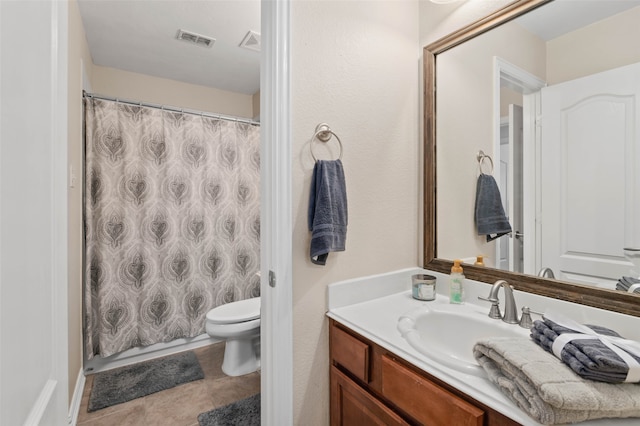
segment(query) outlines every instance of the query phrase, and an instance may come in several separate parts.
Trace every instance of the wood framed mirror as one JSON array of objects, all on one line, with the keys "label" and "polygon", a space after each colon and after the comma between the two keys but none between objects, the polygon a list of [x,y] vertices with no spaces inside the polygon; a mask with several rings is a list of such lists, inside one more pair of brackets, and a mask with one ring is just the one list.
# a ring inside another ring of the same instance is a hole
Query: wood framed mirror
[{"label": "wood framed mirror", "polygon": [[[437,171],[437,134],[436,87],[437,79],[436,66],[439,55],[476,37],[547,4],[555,0],[518,0],[482,19],[424,47],[424,218],[424,268],[444,273],[449,273],[452,265],[452,259],[438,257],[438,236],[437,197],[438,192]],[[480,267],[464,264],[464,270],[467,278],[491,284],[500,279],[506,280],[518,290],[635,316],[640,316],[640,294],[626,293],[622,291],[597,287],[561,280],[543,278],[536,275],[507,271],[490,267]]]}]

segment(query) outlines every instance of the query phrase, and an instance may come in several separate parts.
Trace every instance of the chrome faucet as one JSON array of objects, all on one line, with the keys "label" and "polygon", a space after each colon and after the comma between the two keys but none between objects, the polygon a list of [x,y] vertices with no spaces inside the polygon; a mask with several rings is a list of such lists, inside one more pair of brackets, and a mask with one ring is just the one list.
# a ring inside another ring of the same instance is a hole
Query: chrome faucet
[{"label": "chrome faucet", "polygon": [[[488,298],[478,297],[481,300],[488,301],[492,303],[491,309],[489,315],[489,317],[496,319],[501,319],[505,322],[512,324],[519,324],[516,305],[513,293],[513,287],[504,280],[497,280],[492,287]],[[505,313],[503,317],[500,312],[498,295],[500,287],[504,288],[505,298]]]},{"label": "chrome faucet", "polygon": [[538,272],[538,276],[541,277],[551,278],[555,279],[555,277],[552,269],[548,267],[544,267]]}]

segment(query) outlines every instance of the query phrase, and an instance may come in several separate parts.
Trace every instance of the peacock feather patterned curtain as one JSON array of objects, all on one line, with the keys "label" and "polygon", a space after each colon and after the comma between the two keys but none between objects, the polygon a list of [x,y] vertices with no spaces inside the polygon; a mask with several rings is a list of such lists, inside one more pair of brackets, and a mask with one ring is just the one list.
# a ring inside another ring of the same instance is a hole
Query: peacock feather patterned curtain
[{"label": "peacock feather patterned curtain", "polygon": [[84,209],[85,232],[84,311],[85,350],[89,360],[96,355],[105,357],[130,348],[199,335],[205,332],[206,312],[212,308],[229,302],[259,296],[260,282],[258,275],[260,255],[259,127],[251,124],[91,98],[85,98],[85,186]]}]

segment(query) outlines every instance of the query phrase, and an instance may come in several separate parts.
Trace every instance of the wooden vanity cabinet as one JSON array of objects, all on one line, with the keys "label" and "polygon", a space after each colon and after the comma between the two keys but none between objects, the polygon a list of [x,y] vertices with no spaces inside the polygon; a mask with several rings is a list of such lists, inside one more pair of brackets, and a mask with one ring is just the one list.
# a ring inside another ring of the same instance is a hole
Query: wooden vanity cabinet
[{"label": "wooden vanity cabinet", "polygon": [[412,365],[335,321],[330,318],[330,355],[331,363],[330,372],[331,390],[331,426],[392,425],[474,426],[510,426],[519,424]]}]

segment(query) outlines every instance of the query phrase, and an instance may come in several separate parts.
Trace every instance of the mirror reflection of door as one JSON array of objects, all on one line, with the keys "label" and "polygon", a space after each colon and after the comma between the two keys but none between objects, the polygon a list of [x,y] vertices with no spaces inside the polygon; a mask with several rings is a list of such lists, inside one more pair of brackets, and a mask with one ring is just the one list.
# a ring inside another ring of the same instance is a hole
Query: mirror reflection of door
[{"label": "mirror reflection of door", "polygon": [[512,166],[508,175],[510,184],[509,189],[510,199],[508,205],[508,215],[513,231],[509,243],[509,270],[516,272],[523,272],[523,241],[524,237],[523,216],[523,109],[521,105],[509,104],[509,137],[508,142],[510,153],[510,163]]},{"label": "mirror reflection of door", "polygon": [[541,249],[542,265],[551,268],[560,279],[613,289],[618,278],[630,274],[631,264],[624,259],[623,247],[640,247],[640,227],[634,224],[634,219],[640,216],[640,150],[635,147],[640,140],[640,63],[555,85],[542,89],[542,155],[541,160],[542,206]]},{"label": "mirror reflection of door", "polygon": [[[522,69],[498,57],[494,57],[495,76],[499,82],[497,88],[498,92],[494,98],[498,104],[496,110],[500,115],[500,123],[497,156],[498,169],[496,178],[500,188],[503,205],[513,231],[511,235],[501,237],[496,243],[496,267],[503,270],[533,274],[537,261],[535,248],[535,200],[535,127],[525,127],[525,118],[535,114],[539,90],[546,85],[544,81]],[[527,234],[531,234],[530,238],[526,239]]]},{"label": "mirror reflection of door", "polygon": [[501,237],[497,246],[498,267],[503,270],[507,270],[515,272],[523,272],[524,259],[523,254],[523,136],[523,106],[511,103],[508,107],[508,118],[501,120],[500,137],[500,157],[499,184],[503,206],[513,230],[512,235]]},{"label": "mirror reflection of door", "polygon": [[[509,216],[508,207],[511,198],[509,191],[510,186],[508,177],[510,168],[509,125],[508,118],[505,117],[501,119],[500,134],[499,178],[498,183],[500,190],[502,204],[506,209],[505,213]],[[496,250],[497,268],[504,270],[510,270],[510,250],[509,248],[510,238],[505,236],[498,239],[496,246]]]}]

